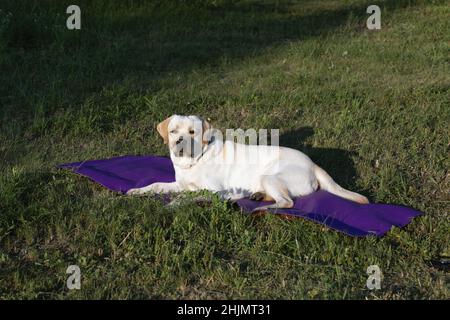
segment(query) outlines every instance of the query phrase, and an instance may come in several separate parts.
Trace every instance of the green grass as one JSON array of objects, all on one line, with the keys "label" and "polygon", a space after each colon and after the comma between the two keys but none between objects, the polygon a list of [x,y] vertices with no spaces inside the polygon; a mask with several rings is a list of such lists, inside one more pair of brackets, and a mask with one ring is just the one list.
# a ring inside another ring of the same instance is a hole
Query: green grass
[{"label": "green grass", "polygon": [[[70,31],[65,28],[66,8],[72,1],[28,1],[2,0],[0,10],[0,299],[248,298],[319,299],[450,299],[448,272],[435,262],[450,257],[449,195],[450,191],[449,159],[450,115],[449,6],[443,1],[377,1],[382,9],[382,30],[370,31],[365,28],[366,8],[373,1],[196,1],[195,6],[186,1],[76,1],[82,11],[82,31]],[[289,221],[270,215],[253,218],[218,200],[204,207],[189,204],[172,210],[151,197],[131,198],[113,193],[87,179],[55,168],[58,163],[129,154],[169,154],[155,131],[155,124],[173,113],[207,116],[217,128],[280,128],[282,144],[302,150],[332,174],[339,184],[368,196],[372,201],[407,205],[427,213],[403,229],[394,228],[385,238],[352,238],[303,219]],[[369,291],[366,287],[366,267],[378,263],[384,275],[381,291]],[[82,290],[67,290],[65,269],[72,263],[81,266]]]}]

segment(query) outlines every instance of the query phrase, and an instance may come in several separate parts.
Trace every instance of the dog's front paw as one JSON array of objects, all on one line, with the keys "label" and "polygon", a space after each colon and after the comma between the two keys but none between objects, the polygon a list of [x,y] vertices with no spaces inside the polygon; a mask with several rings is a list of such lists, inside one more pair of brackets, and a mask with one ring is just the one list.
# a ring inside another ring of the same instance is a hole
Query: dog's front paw
[{"label": "dog's front paw", "polygon": [[133,189],[129,189],[126,193],[126,195],[138,195],[143,194],[142,190],[139,188],[131,188]]}]

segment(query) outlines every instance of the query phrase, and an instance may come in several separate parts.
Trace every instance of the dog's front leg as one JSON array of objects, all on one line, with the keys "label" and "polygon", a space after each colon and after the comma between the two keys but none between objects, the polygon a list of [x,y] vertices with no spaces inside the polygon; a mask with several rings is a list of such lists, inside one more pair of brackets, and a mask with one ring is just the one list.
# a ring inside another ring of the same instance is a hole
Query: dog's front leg
[{"label": "dog's front leg", "polygon": [[128,195],[138,195],[148,193],[154,193],[161,194],[181,191],[181,189],[178,183],[176,182],[166,183],[159,182],[140,188],[134,188],[130,189],[125,193]]}]

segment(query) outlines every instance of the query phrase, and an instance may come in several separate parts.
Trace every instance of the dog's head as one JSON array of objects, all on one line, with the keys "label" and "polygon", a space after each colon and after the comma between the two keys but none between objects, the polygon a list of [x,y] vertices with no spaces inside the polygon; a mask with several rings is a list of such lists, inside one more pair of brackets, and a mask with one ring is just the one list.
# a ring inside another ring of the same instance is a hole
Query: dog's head
[{"label": "dog's head", "polygon": [[209,142],[207,138],[211,125],[206,121],[197,116],[186,116],[174,115],[157,124],[157,130],[163,139],[165,144],[168,144],[172,157],[187,157],[193,159],[197,158],[202,152],[203,146]]}]

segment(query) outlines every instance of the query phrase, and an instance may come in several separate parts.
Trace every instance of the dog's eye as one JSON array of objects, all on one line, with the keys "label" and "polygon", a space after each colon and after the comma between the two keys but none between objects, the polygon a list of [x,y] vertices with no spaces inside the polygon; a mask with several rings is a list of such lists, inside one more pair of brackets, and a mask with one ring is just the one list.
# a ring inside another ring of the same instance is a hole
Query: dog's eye
[{"label": "dog's eye", "polygon": [[176,130],[171,130],[170,133],[172,134],[176,132]]},{"label": "dog's eye", "polygon": [[195,133],[194,130],[190,130],[189,133],[190,135],[191,133],[191,135]]}]

